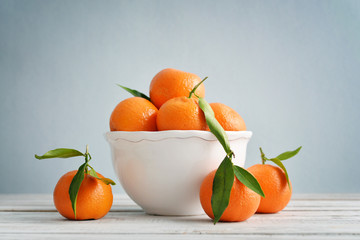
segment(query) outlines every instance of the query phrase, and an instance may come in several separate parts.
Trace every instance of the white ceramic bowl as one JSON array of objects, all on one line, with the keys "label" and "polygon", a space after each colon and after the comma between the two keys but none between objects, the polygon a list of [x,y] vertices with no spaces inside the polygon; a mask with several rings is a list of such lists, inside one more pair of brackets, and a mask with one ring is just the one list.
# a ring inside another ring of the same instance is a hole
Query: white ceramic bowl
[{"label": "white ceramic bowl", "polygon": [[[212,133],[207,131],[194,131],[170,131],[148,132],[127,132],[119,131],[106,133],[106,138],[109,143],[111,148],[113,165],[120,182],[127,193],[131,198],[149,214],[164,215],[196,215],[204,213],[201,206],[199,198],[199,191],[201,183],[205,176],[213,170],[217,168],[226,155],[221,145]],[[231,132],[227,132],[231,148],[234,152],[236,157],[233,161],[236,165],[244,166],[245,162],[247,144],[252,135],[251,131],[243,131]]]}]

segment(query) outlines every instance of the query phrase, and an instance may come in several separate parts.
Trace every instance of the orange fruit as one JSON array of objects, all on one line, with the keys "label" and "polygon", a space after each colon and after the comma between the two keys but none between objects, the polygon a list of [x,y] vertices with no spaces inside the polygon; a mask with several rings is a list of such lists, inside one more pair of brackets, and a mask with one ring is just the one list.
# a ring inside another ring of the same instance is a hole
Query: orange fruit
[{"label": "orange fruit", "polygon": [[258,181],[264,192],[265,198],[261,197],[261,201],[257,212],[262,213],[275,213],[281,211],[289,202],[291,198],[292,192],[289,188],[284,171],[280,168],[276,166],[265,164],[257,164],[246,169],[253,174]]},{"label": "orange fruit", "polygon": [[[103,182],[87,174],[86,173],[83,181],[78,192],[76,207],[76,220],[98,219],[101,218],[107,214],[111,207],[113,202],[113,196],[111,186],[107,185]],[[59,180],[54,190],[53,197],[54,203],[56,208],[60,214],[66,218],[71,219],[75,219],[74,213],[73,211],[69,194],[69,189],[71,182],[73,178],[78,171],[76,170],[65,173]],[[99,177],[103,177],[101,174],[97,173]]]},{"label": "orange fruit", "polygon": [[[260,196],[240,182],[235,176],[234,181],[231,191],[229,203],[223,214],[220,219],[220,221],[232,222],[235,221],[243,221],[251,217],[256,211],[259,205],[260,201]],[[211,205],[211,201],[213,181],[216,171],[216,169],[209,174],[205,178],[202,183],[200,190],[200,199],[202,207],[207,215],[214,220],[214,217]]]},{"label": "orange fruit", "polygon": [[215,117],[220,124],[224,129],[226,131],[246,131],[246,127],[245,123],[243,119],[235,110],[228,106],[224,104],[220,103],[210,103],[210,105],[214,112],[215,116]]},{"label": "orange fruit", "polygon": [[[158,108],[159,108],[167,101],[173,98],[178,97],[184,96],[188,97],[191,90],[202,80],[195,74],[186,72],[170,68],[168,68],[161,71],[155,75],[151,82],[150,87],[150,98],[152,103]],[[198,96],[203,97],[205,96],[205,88],[202,83],[195,92]]]},{"label": "orange fruit", "polygon": [[207,126],[204,114],[198,104],[198,100],[194,98],[182,97],[178,97],[169,100],[160,108],[157,117],[157,127],[159,131],[168,130],[206,130]]},{"label": "orange fruit", "polygon": [[116,106],[111,115],[110,120],[110,130],[113,131],[156,131],[156,118],[158,110],[151,102],[143,98],[139,97],[132,97],[122,101]]}]

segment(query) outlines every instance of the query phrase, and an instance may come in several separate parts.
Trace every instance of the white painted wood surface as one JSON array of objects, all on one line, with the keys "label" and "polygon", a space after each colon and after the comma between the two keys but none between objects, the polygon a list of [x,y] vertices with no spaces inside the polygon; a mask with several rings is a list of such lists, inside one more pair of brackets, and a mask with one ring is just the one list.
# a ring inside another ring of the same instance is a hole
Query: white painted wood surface
[{"label": "white painted wood surface", "polygon": [[86,221],[70,221],[65,219],[57,213],[53,205],[51,195],[0,195],[0,239],[121,239],[360,239],[360,194],[312,195],[294,195],[289,205],[282,212],[275,214],[257,214],[246,221],[237,223],[219,223],[214,226],[211,221],[206,215],[182,217],[168,217],[147,215],[134,203],[126,196],[116,196],[111,210],[103,219]]}]

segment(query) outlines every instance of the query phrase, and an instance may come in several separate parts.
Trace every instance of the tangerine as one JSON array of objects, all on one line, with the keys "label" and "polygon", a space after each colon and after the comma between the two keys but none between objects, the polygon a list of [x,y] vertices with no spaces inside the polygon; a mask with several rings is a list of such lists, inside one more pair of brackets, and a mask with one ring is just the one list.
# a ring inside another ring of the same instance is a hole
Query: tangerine
[{"label": "tangerine", "polygon": [[220,124],[224,129],[226,131],[246,131],[246,127],[245,123],[243,119],[235,110],[228,106],[224,104],[220,103],[210,103],[210,105],[214,112],[215,116],[215,117]]},{"label": "tangerine", "polygon": [[111,115],[110,120],[110,130],[113,131],[157,131],[156,120],[158,109],[149,101],[141,97],[132,97],[122,101],[116,106]]},{"label": "tangerine", "polygon": [[[196,74],[186,72],[170,68],[168,68],[161,71],[155,75],[151,82],[150,87],[150,97],[151,101],[158,109],[167,101],[175,97],[188,96],[190,92],[201,80]],[[203,84],[197,88],[195,93],[197,96],[204,97],[205,95],[205,88]]]},{"label": "tangerine", "polygon": [[259,208],[257,210],[258,213],[275,213],[280,211],[285,208],[291,199],[292,191],[289,187],[286,178],[284,171],[279,167],[271,165],[265,164],[257,164],[248,168],[247,170],[252,173],[259,183],[265,195],[265,198],[261,197]]},{"label": "tangerine", "polygon": [[[260,201],[260,196],[240,182],[235,176],[234,181],[231,191],[230,195],[229,204],[220,219],[220,221],[232,222],[237,221],[243,221],[251,217],[256,211],[259,205]],[[216,169],[206,176],[202,183],[200,190],[200,199],[202,207],[207,215],[214,220],[214,215],[212,209],[211,202],[213,181],[216,171]]]},{"label": "tangerine", "polygon": [[[76,220],[98,219],[101,218],[107,214],[111,207],[113,202],[113,196],[111,186],[106,184],[102,181],[92,176],[85,174],[84,180],[82,182],[78,193],[76,205]],[[62,176],[57,183],[53,194],[53,198],[55,206],[57,210],[60,214],[66,218],[74,220],[75,216],[73,211],[71,202],[69,192],[70,185],[73,178],[77,172],[77,170],[75,170],[67,173]],[[101,174],[97,173],[98,176],[102,178],[103,177]]]},{"label": "tangerine", "polygon": [[176,97],[178,98],[173,98],[167,101],[159,110],[156,121],[157,125],[157,129],[160,131],[167,130],[206,130],[207,126],[204,113],[199,106],[197,98],[180,97]]}]

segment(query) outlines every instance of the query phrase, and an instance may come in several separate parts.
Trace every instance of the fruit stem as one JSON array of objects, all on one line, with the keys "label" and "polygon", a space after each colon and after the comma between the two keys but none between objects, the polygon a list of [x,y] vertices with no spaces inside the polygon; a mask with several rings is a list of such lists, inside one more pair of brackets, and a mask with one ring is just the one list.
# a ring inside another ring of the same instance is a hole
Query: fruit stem
[{"label": "fruit stem", "polygon": [[209,77],[205,77],[203,80],[196,85],[195,86],[191,91],[189,94],[189,97],[187,98],[191,98],[193,94],[198,97],[195,93],[196,89]]},{"label": "fruit stem", "polygon": [[226,155],[230,158],[231,161],[233,157],[234,159],[235,157],[235,153],[231,150],[229,151],[231,152]]},{"label": "fruit stem", "polygon": [[263,152],[262,148],[260,147],[261,156],[262,162],[262,164],[265,164],[266,160],[267,160],[264,153]]},{"label": "fruit stem", "polygon": [[86,165],[85,169],[85,173],[88,174],[89,172],[88,166],[90,165],[87,164],[89,160],[89,157],[88,144],[86,145],[85,160]]}]

